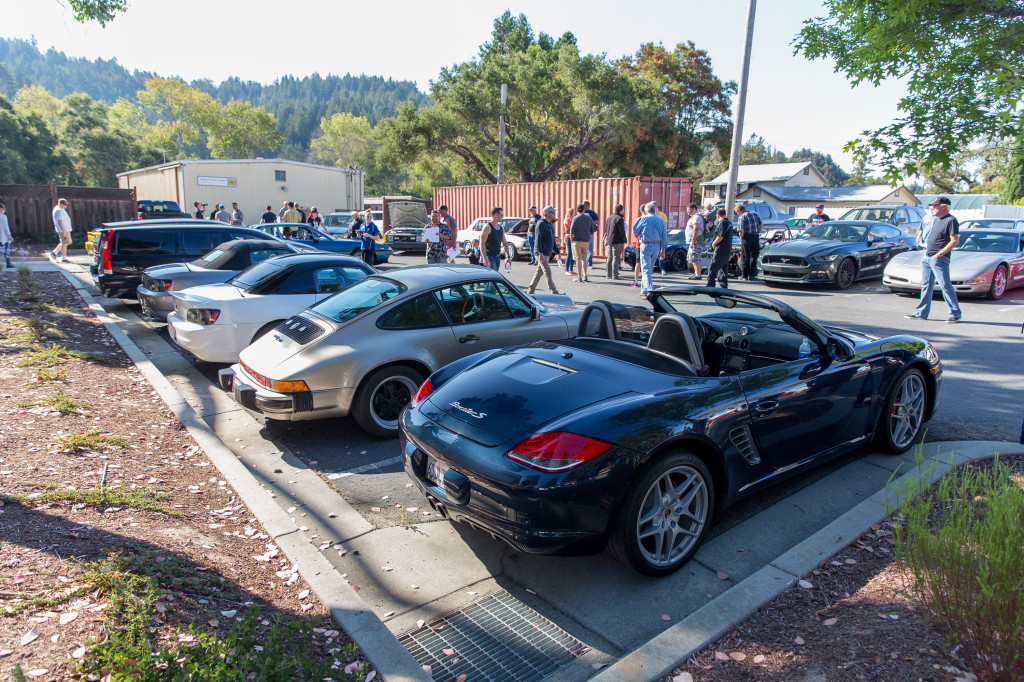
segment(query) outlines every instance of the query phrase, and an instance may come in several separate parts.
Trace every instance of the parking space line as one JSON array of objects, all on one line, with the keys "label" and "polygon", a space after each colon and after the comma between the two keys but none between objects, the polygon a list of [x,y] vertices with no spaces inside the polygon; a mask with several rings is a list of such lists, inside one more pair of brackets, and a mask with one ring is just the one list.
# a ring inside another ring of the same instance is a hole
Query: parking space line
[{"label": "parking space line", "polygon": [[370,471],[376,469],[383,468],[398,463],[402,462],[402,456],[396,456],[379,462],[375,462],[346,471],[345,472],[328,474],[327,478],[333,480]]}]

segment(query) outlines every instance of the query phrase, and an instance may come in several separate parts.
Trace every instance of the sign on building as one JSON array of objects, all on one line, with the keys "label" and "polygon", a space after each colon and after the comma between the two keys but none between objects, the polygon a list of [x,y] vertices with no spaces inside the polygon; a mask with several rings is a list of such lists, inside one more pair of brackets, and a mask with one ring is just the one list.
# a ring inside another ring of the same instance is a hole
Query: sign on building
[{"label": "sign on building", "polygon": [[197,184],[201,186],[230,187],[237,187],[237,178],[229,177],[205,176],[197,176]]}]

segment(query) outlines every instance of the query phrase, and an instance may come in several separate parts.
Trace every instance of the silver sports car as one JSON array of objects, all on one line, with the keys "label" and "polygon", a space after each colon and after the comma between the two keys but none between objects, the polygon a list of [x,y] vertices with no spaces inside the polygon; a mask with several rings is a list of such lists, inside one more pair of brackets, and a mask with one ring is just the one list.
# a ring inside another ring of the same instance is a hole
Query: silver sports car
[{"label": "silver sports car", "polygon": [[[1000,299],[1007,289],[1024,286],[1024,232],[1010,229],[960,229],[960,242],[951,253],[950,268],[950,279],[958,296],[967,295],[984,296],[993,300]],[[892,291],[898,293],[919,293],[921,280],[921,260],[924,250],[901,253],[894,257],[887,265],[883,274],[883,283]]]},{"label": "silver sports car", "polygon": [[575,335],[582,313],[567,295],[525,295],[496,271],[472,265],[433,265],[409,267],[372,276],[310,307],[286,321],[242,351],[237,364],[220,372],[220,383],[242,405],[278,420],[304,420],[351,415],[365,431],[382,438],[397,437],[397,419],[427,376],[444,365],[477,352],[550,339],[566,339]]}]

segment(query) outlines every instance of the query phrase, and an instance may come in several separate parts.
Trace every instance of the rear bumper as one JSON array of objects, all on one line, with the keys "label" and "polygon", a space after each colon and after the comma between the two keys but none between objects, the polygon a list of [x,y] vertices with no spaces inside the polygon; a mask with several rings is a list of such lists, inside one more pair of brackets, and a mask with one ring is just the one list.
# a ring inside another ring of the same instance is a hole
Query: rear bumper
[{"label": "rear bumper", "polygon": [[165,322],[170,314],[174,311],[174,306],[173,299],[169,293],[165,292],[155,292],[146,288],[140,284],[136,289],[136,295],[140,303],[143,313],[154,320]]},{"label": "rear bumper", "polygon": [[237,325],[223,324],[201,325],[183,320],[173,311],[167,316],[168,332],[173,341],[184,350],[202,361],[229,364],[237,362],[239,353],[248,343],[239,341],[239,339],[250,339],[256,330],[256,325]]},{"label": "rear bumper", "polygon": [[141,284],[141,275],[117,275],[93,274],[93,280],[103,296],[114,298],[136,298],[136,293],[138,288]]},{"label": "rear bumper", "polygon": [[336,389],[288,394],[270,391],[259,384],[237,364],[228,369],[221,370],[218,377],[221,388],[231,393],[235,402],[244,407],[272,418],[284,421],[300,421],[347,416],[355,390],[347,389]]}]

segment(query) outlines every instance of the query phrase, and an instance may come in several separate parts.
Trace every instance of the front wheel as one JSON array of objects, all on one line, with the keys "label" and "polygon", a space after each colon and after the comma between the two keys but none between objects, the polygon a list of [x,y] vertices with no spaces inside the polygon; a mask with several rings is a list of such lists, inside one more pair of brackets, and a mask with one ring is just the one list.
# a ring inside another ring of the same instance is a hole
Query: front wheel
[{"label": "front wheel", "polygon": [[1007,270],[1005,265],[999,265],[994,273],[992,283],[989,290],[985,296],[990,300],[999,300],[1005,292],[1007,280]]},{"label": "front wheel", "polygon": [[398,418],[402,410],[412,399],[424,378],[419,372],[404,366],[394,366],[378,369],[365,378],[355,396],[350,413],[361,428],[372,435],[386,439],[395,438],[398,434]]},{"label": "front wheel", "polygon": [[833,284],[836,289],[843,290],[849,289],[855,280],[856,272],[856,266],[852,260],[848,258],[842,261],[838,268]]},{"label": "front wheel", "polygon": [[680,249],[672,253],[670,264],[672,269],[681,272],[686,270],[687,256],[687,252]]},{"label": "front wheel", "polygon": [[646,469],[631,485],[616,521],[608,549],[616,557],[642,574],[657,577],[667,575],[681,568],[694,554],[708,534],[715,501],[714,483],[706,465],[692,453],[681,451],[658,460]]},{"label": "front wheel", "polygon": [[876,428],[875,441],[878,447],[891,454],[903,454],[916,442],[923,427],[928,401],[927,386],[921,372],[915,368],[909,368],[899,377],[887,397]]},{"label": "front wheel", "polygon": [[472,248],[472,243],[470,240],[466,240],[462,245],[463,254],[467,255],[471,252]]}]

